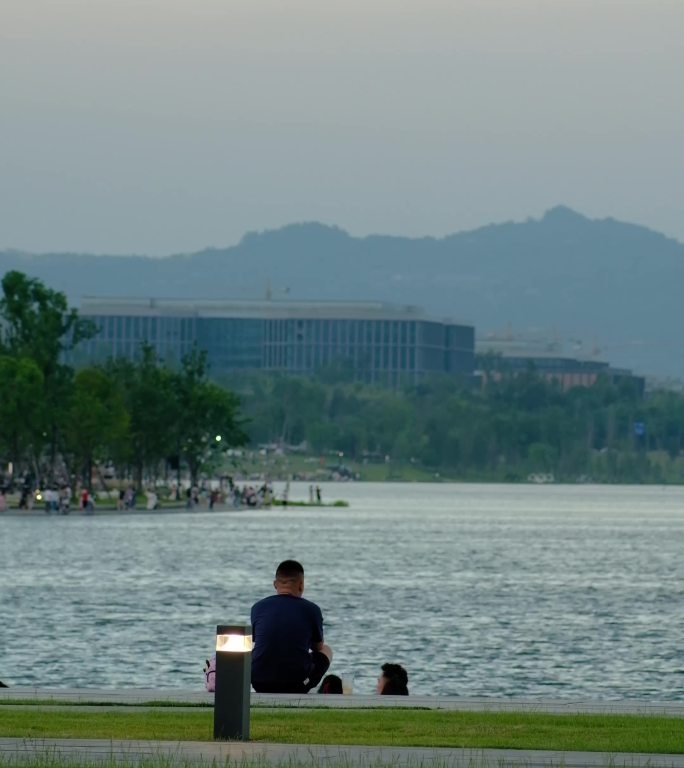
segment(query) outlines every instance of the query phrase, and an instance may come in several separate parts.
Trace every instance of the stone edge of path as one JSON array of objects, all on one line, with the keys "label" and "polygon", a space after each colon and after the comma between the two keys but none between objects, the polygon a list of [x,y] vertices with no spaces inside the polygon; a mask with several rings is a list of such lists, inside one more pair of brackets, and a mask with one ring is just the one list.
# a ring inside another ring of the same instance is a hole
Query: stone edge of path
[{"label": "stone edge of path", "polygon": [[[265,694],[251,693],[251,705],[257,707],[325,708],[358,708],[398,707],[417,709],[440,709],[458,711],[506,711],[578,714],[627,714],[684,716],[684,701],[617,700],[613,701],[469,697],[409,696],[388,696],[353,694],[349,695],[295,694]],[[154,703],[203,705],[209,707],[213,706],[214,694],[203,691],[178,689],[79,689],[18,686],[0,689],[0,704],[9,701],[45,701],[56,704],[150,705]]]}]

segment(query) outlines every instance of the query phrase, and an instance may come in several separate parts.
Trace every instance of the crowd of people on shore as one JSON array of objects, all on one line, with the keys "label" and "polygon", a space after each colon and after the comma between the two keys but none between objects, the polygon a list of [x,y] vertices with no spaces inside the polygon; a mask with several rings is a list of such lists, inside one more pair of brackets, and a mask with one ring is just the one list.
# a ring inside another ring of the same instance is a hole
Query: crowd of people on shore
[{"label": "crowd of people on shore", "polygon": [[[32,484],[24,483],[17,493],[11,494],[5,486],[0,485],[0,514],[14,505],[20,510],[31,511],[42,509],[48,514],[69,514],[75,507],[86,513],[95,513],[96,497],[91,488],[77,487],[75,494],[69,484],[46,483],[43,487],[34,488]],[[217,504],[228,504],[235,508],[257,508],[270,506],[275,497],[272,485],[266,482],[257,487],[247,483],[241,487],[230,480],[228,489],[191,485],[184,490],[174,483],[164,497],[176,504],[184,499],[186,510],[196,510],[204,507],[213,510]],[[131,511],[142,508],[150,512],[162,508],[162,497],[156,487],[146,487],[141,494],[132,484],[125,487],[104,492],[104,504],[112,503],[112,496],[116,511]]]},{"label": "crowd of people on shore", "polygon": [[[17,505],[18,510],[31,511],[42,508],[46,514],[54,514],[67,515],[71,512],[75,502],[79,509],[85,513],[93,513],[95,508],[95,499],[90,489],[84,488],[79,490],[75,499],[70,485],[65,484],[61,485],[49,484],[43,489],[33,490],[30,486],[22,485]],[[0,486],[0,514],[10,508],[9,495],[6,488]]]},{"label": "crowd of people on shore", "polygon": [[257,508],[270,506],[275,497],[271,483],[265,482],[257,487],[250,484],[245,484],[242,488],[233,482],[232,478],[229,478],[229,500],[234,508],[246,507]]},{"label": "crowd of people on shore", "polygon": [[[198,510],[204,508],[212,510],[218,505],[225,505],[237,509],[250,509],[267,508],[274,504],[286,506],[290,503],[290,482],[286,482],[282,492],[277,495],[269,479],[257,484],[247,482],[242,485],[233,481],[233,477],[223,477],[220,483],[203,481],[199,484],[186,485],[175,482],[160,490],[157,486],[149,486],[140,491],[132,484],[117,486],[98,494],[103,508],[112,507],[121,512],[142,509],[151,511],[184,503],[186,510]],[[72,491],[70,482],[46,482],[36,485],[28,479],[11,495],[7,486],[0,483],[0,514],[14,504],[20,510],[31,511],[42,508],[48,514],[68,514],[75,508],[87,514],[94,514],[96,507],[96,496],[93,490],[76,484],[76,492]],[[308,505],[323,505],[320,485],[309,484]]]}]

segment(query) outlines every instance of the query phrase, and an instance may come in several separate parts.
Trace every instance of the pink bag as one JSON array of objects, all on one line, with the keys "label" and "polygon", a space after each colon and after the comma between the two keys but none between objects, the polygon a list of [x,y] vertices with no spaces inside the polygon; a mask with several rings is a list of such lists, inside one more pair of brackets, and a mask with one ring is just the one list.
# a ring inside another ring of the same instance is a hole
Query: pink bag
[{"label": "pink bag", "polygon": [[204,668],[205,688],[208,692],[214,692],[215,690],[216,657],[214,654],[211,658],[206,660]]}]

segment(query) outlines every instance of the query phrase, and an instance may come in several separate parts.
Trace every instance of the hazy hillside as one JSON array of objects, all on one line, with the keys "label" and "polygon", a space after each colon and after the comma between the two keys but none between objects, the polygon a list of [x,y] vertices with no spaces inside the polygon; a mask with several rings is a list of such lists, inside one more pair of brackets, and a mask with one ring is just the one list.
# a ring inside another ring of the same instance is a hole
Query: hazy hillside
[{"label": "hazy hillside", "polygon": [[32,255],[0,251],[0,272],[18,268],[63,291],[77,304],[82,295],[122,296],[263,298],[269,285],[274,299],[375,299],[422,306],[430,314],[464,320],[475,325],[478,336],[510,328],[515,332],[533,330],[561,340],[582,339],[585,352],[597,343],[605,360],[646,373],[684,377],[684,345],[681,339],[683,312],[680,292],[684,282],[684,245],[650,230],[610,219],[590,220],[562,206],[551,210],[540,220],[492,225],[439,239],[374,236],[355,239],[340,229],[315,223],[291,225],[278,230],[247,234],[237,246],[163,258],[58,254]]}]

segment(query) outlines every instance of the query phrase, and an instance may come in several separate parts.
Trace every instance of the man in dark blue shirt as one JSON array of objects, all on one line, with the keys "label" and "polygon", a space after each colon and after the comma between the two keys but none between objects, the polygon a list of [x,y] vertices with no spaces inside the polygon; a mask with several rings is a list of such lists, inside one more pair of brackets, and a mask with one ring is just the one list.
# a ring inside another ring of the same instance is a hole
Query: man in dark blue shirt
[{"label": "man in dark blue shirt", "polygon": [[298,561],[286,560],[277,567],[274,583],[276,594],[259,601],[252,606],[251,618],[254,646],[252,658],[251,682],[255,691],[273,693],[306,693],[317,686],[331,663],[333,650],[324,643],[321,609],[316,604],[302,597],[304,589],[304,569]]}]

